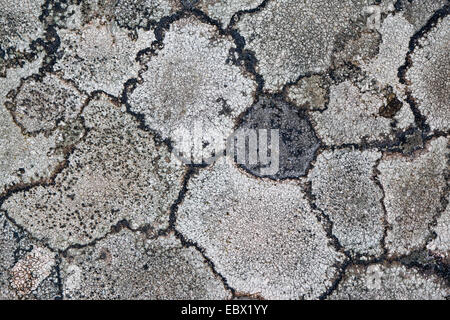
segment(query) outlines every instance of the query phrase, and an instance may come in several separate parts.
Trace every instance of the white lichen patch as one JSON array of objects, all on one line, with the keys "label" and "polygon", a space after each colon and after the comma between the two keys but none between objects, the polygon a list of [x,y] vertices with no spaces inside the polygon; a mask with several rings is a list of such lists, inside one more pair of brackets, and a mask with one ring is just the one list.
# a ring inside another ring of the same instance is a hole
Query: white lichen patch
[{"label": "white lichen patch", "polygon": [[55,264],[55,254],[46,248],[36,247],[22,259],[18,261],[10,271],[11,277],[11,285],[14,290],[16,290],[19,295],[25,295],[36,289],[43,280],[49,276],[52,268]]},{"label": "white lichen patch", "polygon": [[446,16],[428,33],[424,37],[419,40],[419,43],[410,57],[412,65],[405,76],[410,84],[409,89],[419,109],[423,114],[427,120],[426,121],[432,130],[448,131],[450,128],[450,60],[449,50],[450,52],[450,17]]},{"label": "white lichen patch", "polygon": [[98,242],[92,247],[88,247],[81,250],[69,250],[67,256],[63,261],[61,268],[62,277],[66,279],[63,283],[64,298],[69,299],[225,299],[231,295],[225,289],[221,280],[214,275],[200,253],[192,247],[184,248],[178,240],[172,235],[151,240],[146,239],[145,235],[138,232],[134,233],[125,229]]},{"label": "white lichen patch", "polygon": [[349,81],[330,87],[330,101],[326,110],[322,112],[311,112],[312,123],[315,128],[318,135],[326,145],[338,145],[350,143],[360,143],[364,141],[370,142],[387,139],[391,132],[391,119],[383,117],[379,114],[379,110],[385,103],[384,98],[377,94],[369,91],[363,93],[354,85]]},{"label": "white lichen patch", "polygon": [[0,49],[6,52],[6,58],[9,58],[9,53],[21,52],[22,53],[30,51],[29,47],[32,41],[42,36],[44,32],[44,25],[38,20],[41,13],[41,7],[44,3],[44,0],[18,0],[14,1],[6,0],[0,0]]},{"label": "white lichen patch", "polygon": [[400,101],[404,104],[395,117],[398,123],[397,127],[404,130],[414,124],[414,116],[406,100],[406,88],[404,84],[400,83],[398,73],[399,68],[405,63],[405,58],[409,48],[409,42],[414,33],[414,28],[401,14],[388,15],[379,28],[378,32],[380,33],[382,41],[379,47],[379,53],[371,60],[362,64],[361,68],[367,75],[367,77],[375,81],[378,88],[383,89],[389,87]]},{"label": "white lichen patch", "polygon": [[199,7],[207,13],[211,17],[220,21],[225,28],[229,23],[234,14],[240,11],[249,10],[256,8],[264,1],[262,0],[204,0],[200,0]]},{"label": "white lichen patch", "polygon": [[85,244],[104,235],[121,220],[127,220],[133,228],[150,223],[154,229],[167,227],[170,206],[178,195],[184,170],[181,165],[170,160],[170,155],[166,147],[156,145],[151,134],[137,129],[138,123],[129,115],[121,111],[121,106],[113,103],[103,95],[91,101],[84,110],[83,115],[88,130],[87,134],[70,155],[67,167],[60,172],[52,185],[35,187],[27,191],[16,193],[5,201],[2,207],[21,225],[32,232],[34,236],[46,241],[55,248],[63,249],[74,243]]},{"label": "white lichen patch", "polygon": [[308,177],[311,182],[313,195],[317,206],[329,217],[333,224],[332,232],[338,239],[342,246],[353,254],[375,256],[382,253],[381,243],[384,229],[383,218],[384,214],[381,202],[382,191],[373,179],[375,165],[377,160],[381,157],[381,153],[376,151],[360,151],[348,149],[333,151],[326,151],[319,155],[313,168]]},{"label": "white lichen patch", "polygon": [[385,156],[377,167],[380,172],[379,178],[385,192],[384,202],[387,212],[387,221],[390,226],[387,233],[386,246],[391,254],[405,254],[423,247],[431,235],[430,227],[434,218],[442,208],[440,200],[446,185],[444,174],[448,167],[448,139],[442,137],[433,140],[427,144],[426,150],[420,151],[418,155],[414,158],[392,155]]},{"label": "white lichen patch", "polygon": [[61,40],[61,45],[58,52],[60,57],[54,67],[55,71],[60,72],[63,78],[73,80],[80,89],[89,93],[96,90],[101,90],[118,97],[122,92],[124,83],[129,79],[137,76],[140,66],[136,59],[138,52],[143,49],[150,47],[155,36],[152,31],[138,31],[136,40],[127,30],[118,27],[114,28],[98,19],[97,18],[77,29],[62,29],[58,31]]},{"label": "white lichen patch", "polygon": [[236,117],[252,104],[256,85],[253,80],[243,75],[241,68],[232,64],[229,50],[236,48],[231,38],[221,36],[215,28],[192,18],[186,18],[173,23],[165,35],[163,48],[147,63],[147,69],[142,76],[142,82],[129,96],[129,103],[133,111],[144,115],[146,124],[151,128],[158,131],[163,137],[172,139],[177,148],[182,144],[182,138],[192,132],[193,128],[200,127],[203,142],[213,145],[218,140],[225,140],[232,132]]},{"label": "white lichen patch", "polygon": [[239,32],[246,40],[246,48],[254,51],[258,60],[258,70],[264,77],[266,89],[273,91],[279,90],[286,82],[293,81],[299,76],[312,72],[324,72],[329,66],[336,36],[350,26],[350,21],[365,15],[364,10],[371,1],[361,0],[325,0],[311,1],[281,0],[279,1],[270,1],[264,10],[257,13],[243,16],[237,25]]},{"label": "white lichen patch", "polygon": [[335,292],[331,295],[330,299],[367,300],[420,300],[424,299],[431,300],[444,300],[450,293],[449,288],[444,281],[435,276],[431,275],[425,276],[415,269],[408,269],[398,264],[376,264],[365,267],[352,267],[347,270],[345,275]]},{"label": "white lichen patch", "polygon": [[381,35],[381,41],[378,55],[373,59],[362,65],[362,69],[366,72],[369,77],[375,79],[380,87],[383,88],[387,86],[391,86],[398,97],[402,99],[406,98],[404,85],[399,82],[398,74],[398,70],[405,62],[405,58],[409,48],[409,43],[410,39],[414,33],[414,28],[401,14],[390,15],[384,20],[378,31]]},{"label": "white lichen patch", "polygon": [[76,89],[70,82],[63,81],[53,74],[49,74],[38,80],[31,77],[25,80],[17,90],[17,94],[9,101],[5,105],[13,114],[17,123],[28,133],[51,129],[55,128],[58,124],[63,124],[72,121],[79,115],[84,101],[87,97]]},{"label": "white lichen patch", "polygon": [[249,177],[234,167],[230,160],[226,159],[201,172],[189,181],[187,195],[179,208],[176,228],[189,239],[196,242],[201,247],[205,249],[205,254],[214,261],[217,271],[226,277],[229,285],[240,292],[259,294],[266,299],[282,299],[317,298],[329,288],[337,274],[339,265],[344,257],[331,246],[321,223],[317,221],[316,213],[309,206],[299,182],[289,182],[277,183]]}]

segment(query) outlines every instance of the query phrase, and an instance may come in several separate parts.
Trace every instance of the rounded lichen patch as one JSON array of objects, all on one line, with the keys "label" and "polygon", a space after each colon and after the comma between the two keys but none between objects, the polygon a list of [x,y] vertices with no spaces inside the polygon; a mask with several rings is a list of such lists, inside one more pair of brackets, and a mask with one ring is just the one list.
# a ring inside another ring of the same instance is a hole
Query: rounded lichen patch
[{"label": "rounded lichen patch", "polygon": [[[257,176],[266,176],[275,179],[297,178],[305,174],[320,144],[305,114],[297,108],[278,98],[262,97],[248,112],[243,119],[239,129],[253,129],[258,136],[259,160],[262,160],[261,156],[267,156],[261,154],[261,146],[266,145],[270,155],[270,163],[265,164],[261,161],[254,165],[247,163],[242,166]],[[274,173],[264,174],[261,168],[268,166],[273,166],[274,162],[278,162],[279,169]],[[278,154],[274,147],[274,141],[272,141],[272,130],[278,130],[277,138],[279,146]],[[267,137],[262,137],[259,130],[265,128]]]},{"label": "rounded lichen patch", "polygon": [[344,257],[332,247],[321,222],[317,221],[316,212],[310,208],[299,182],[289,181],[283,182],[265,181],[242,174],[226,157],[227,161],[215,163],[211,168],[203,170],[189,182],[187,195],[179,208],[176,228],[184,235],[205,249],[205,253],[215,264],[216,268],[227,280],[230,286],[241,292],[256,293],[267,299],[282,299],[317,298],[330,287],[338,272],[338,268]]},{"label": "rounded lichen patch", "polygon": [[132,111],[143,115],[146,123],[149,127],[157,131],[165,138],[171,139],[177,148],[181,143],[180,132],[191,132],[192,128],[198,125],[203,129],[202,140],[206,143],[213,144],[217,139],[224,140],[232,133],[236,118],[247,108],[251,106],[256,88],[256,82],[244,75],[241,67],[233,65],[230,59],[230,51],[236,48],[231,37],[221,36],[216,28],[192,18],[185,18],[173,23],[165,35],[163,43],[164,47],[151,58],[147,65],[147,69],[142,76],[142,81],[129,96],[129,101]]},{"label": "rounded lichen patch", "polygon": [[6,103],[7,108],[11,111],[15,119],[26,132],[31,133],[55,128],[58,124],[73,121],[79,114],[86,96],[80,92],[69,82],[63,81],[53,74],[49,74],[41,79],[36,79],[32,77],[25,80],[17,90],[17,94],[11,100]]}]

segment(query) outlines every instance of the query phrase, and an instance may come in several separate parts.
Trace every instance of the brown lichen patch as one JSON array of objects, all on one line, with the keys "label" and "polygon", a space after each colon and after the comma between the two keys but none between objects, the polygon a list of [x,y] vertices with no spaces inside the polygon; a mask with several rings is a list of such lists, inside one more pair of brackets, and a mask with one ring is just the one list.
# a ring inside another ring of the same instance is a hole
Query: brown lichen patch
[{"label": "brown lichen patch", "polygon": [[38,247],[33,249],[30,253],[16,263],[10,272],[11,276],[11,287],[20,295],[27,295],[33,290],[35,290],[42,281],[50,275],[51,269],[55,263],[55,255],[50,250]]},{"label": "brown lichen patch", "polygon": [[403,104],[397,97],[394,93],[389,93],[386,98],[386,104],[381,107],[380,106],[379,113],[380,115],[386,118],[393,118],[397,113],[402,108]]}]

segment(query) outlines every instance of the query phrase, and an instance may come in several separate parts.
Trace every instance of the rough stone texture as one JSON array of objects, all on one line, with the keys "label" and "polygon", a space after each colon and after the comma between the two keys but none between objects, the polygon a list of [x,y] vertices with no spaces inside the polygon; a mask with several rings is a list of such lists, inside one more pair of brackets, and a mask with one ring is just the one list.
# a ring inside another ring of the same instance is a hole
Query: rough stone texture
[{"label": "rough stone texture", "polygon": [[444,175],[448,169],[448,139],[442,137],[433,140],[426,145],[426,150],[418,151],[417,157],[411,158],[398,155],[387,155],[381,161],[378,167],[380,172],[379,179],[385,191],[384,203],[387,211],[387,221],[390,225],[386,239],[386,244],[391,254],[406,254],[413,250],[422,248],[426,243],[431,235],[430,226],[442,205],[440,201],[446,183]]},{"label": "rough stone texture", "polygon": [[354,254],[365,255],[378,255],[382,253],[381,242],[384,230],[383,218],[384,214],[381,203],[382,191],[373,179],[375,162],[381,157],[380,152],[372,151],[359,151],[345,149],[332,152],[326,151],[319,155],[313,168],[308,177],[312,184],[312,193],[315,198],[315,204],[328,215],[333,224],[332,232],[343,246]]},{"label": "rough stone texture", "polygon": [[[230,50],[235,48],[231,38],[218,36],[216,29],[193,18],[179,20],[172,24],[164,39],[164,47],[147,65],[147,69],[142,76],[143,82],[129,95],[129,102],[133,111],[144,115],[146,124],[151,128],[156,130],[165,138],[169,138],[173,140],[175,147],[181,148],[183,138],[190,134],[194,136],[193,128],[200,127],[203,142],[214,145],[228,138],[233,132],[235,118],[247,108],[251,106],[253,99],[252,95],[256,88],[256,83],[251,79],[243,75],[241,68],[233,65],[230,60]],[[199,158],[198,154],[193,151],[194,158]]]},{"label": "rough stone texture", "polygon": [[[448,269],[450,264],[449,179],[449,6],[447,0],[241,0],[0,0],[0,299],[328,299],[449,299]],[[245,133],[249,143],[227,147],[239,133]]]},{"label": "rough stone texture", "polygon": [[434,276],[425,276],[415,269],[407,269],[403,266],[396,264],[388,264],[384,265],[377,264],[366,267],[353,267],[348,270],[335,292],[331,295],[331,299],[368,300],[421,300],[425,299],[434,300],[444,300],[450,293],[449,288],[444,281]]},{"label": "rough stone texture", "polygon": [[406,76],[410,84],[409,88],[413,97],[416,102],[419,109],[427,119],[427,124],[434,130],[448,131],[450,128],[450,110],[449,106],[450,96],[450,83],[448,80],[450,76],[450,57],[448,53],[450,50],[450,17],[446,15],[432,30],[419,40],[419,44],[410,57],[412,65],[408,71]]},{"label": "rough stone texture", "polygon": [[406,54],[409,48],[409,42],[411,37],[414,33],[414,28],[401,14],[390,15],[386,18],[378,29],[381,35],[382,40],[379,49],[379,54],[374,58],[362,66],[362,69],[378,82],[378,85],[382,88],[388,85],[392,86],[394,90],[400,97],[404,97],[404,87],[399,83],[398,74],[398,68],[404,64]]},{"label": "rough stone texture", "polygon": [[153,240],[146,238],[145,234],[131,232],[125,229],[98,242],[94,246],[79,250],[70,250],[62,264],[63,290],[65,298],[74,299],[224,299],[229,297],[229,293],[225,289],[221,280],[215,277],[199,252],[192,247],[184,248],[174,236],[163,237]]},{"label": "rough stone texture", "polygon": [[53,247],[63,249],[73,244],[85,244],[104,235],[120,221],[125,219],[135,228],[148,224],[157,229],[166,227],[168,223],[168,215],[170,206],[177,196],[184,170],[179,164],[172,161],[166,147],[156,145],[151,134],[136,129],[138,123],[129,115],[121,111],[121,107],[102,95],[88,104],[83,113],[88,132],[69,157],[69,164],[56,178],[51,186],[40,186],[15,194],[4,202],[3,206],[14,219],[37,237],[46,241]]},{"label": "rough stone texture", "polygon": [[[275,179],[297,178],[305,174],[319,146],[319,141],[314,132],[306,116],[296,108],[277,98],[265,98],[261,97],[257,104],[252,107],[243,119],[239,129],[243,130],[248,129],[266,129],[268,141],[267,145],[269,150],[272,143],[270,130],[279,129],[279,157],[278,155],[279,169],[276,173],[266,175],[262,173],[261,168],[271,166],[271,162],[266,166],[259,161],[257,165],[251,165],[248,161],[244,166],[252,173],[258,176],[269,177]],[[261,138],[259,132],[257,132],[258,140],[261,146]],[[275,154],[273,149],[271,154]]]},{"label": "rough stone texture", "polygon": [[211,17],[220,21],[225,28],[228,25],[233,15],[238,12],[257,8],[264,0],[227,0],[223,1],[213,0],[201,0],[197,1],[200,8]]},{"label": "rough stone texture", "polygon": [[336,274],[336,267],[342,260],[342,255],[336,252],[329,243],[322,225],[316,218],[316,213],[310,208],[299,182],[276,183],[271,181],[264,181],[244,175],[235,167],[229,159],[225,159],[209,169],[202,171],[188,183],[188,191],[178,213],[177,228],[189,239],[193,240],[205,249],[206,255],[214,261],[218,271],[227,278],[229,285],[242,292],[259,294],[268,299],[279,299],[318,298],[331,284],[331,280]]},{"label": "rough stone texture", "polygon": [[105,23],[98,19],[96,19],[76,29],[63,29],[58,31],[61,40],[61,45],[58,51],[60,58],[54,66],[54,70],[61,73],[63,78],[73,80],[79,88],[89,93],[96,90],[102,90],[108,93],[116,96],[120,95],[123,89],[123,84],[130,78],[136,77],[140,68],[139,64],[136,60],[137,53],[141,50],[150,47],[155,35],[148,31],[140,31],[137,35],[137,39],[131,38],[131,35],[125,29],[117,28],[111,28]]},{"label": "rough stone texture", "polygon": [[8,69],[5,77],[0,77],[0,195],[4,194],[9,188],[31,184],[36,181],[48,178],[57,167],[63,159],[61,151],[56,149],[58,132],[48,136],[40,135],[33,137],[27,137],[23,136],[19,127],[15,125],[12,116],[4,106],[7,94],[20,85],[20,79],[27,77],[38,71],[39,66],[42,61],[42,56],[31,63],[25,63],[22,68]]},{"label": "rough stone texture", "polygon": [[339,145],[349,143],[360,143],[364,141],[372,142],[379,140],[386,140],[391,132],[391,119],[379,115],[379,111],[384,103],[384,99],[377,94],[369,92],[361,93],[359,89],[348,80],[336,86],[332,86],[330,90],[330,101],[326,110],[322,112],[315,112],[311,113],[312,121],[318,135],[326,145]]},{"label": "rough stone texture", "polygon": [[313,1],[282,0],[269,2],[266,9],[255,14],[245,15],[237,25],[238,30],[247,40],[247,48],[254,51],[258,59],[258,69],[265,79],[267,90],[278,90],[285,82],[294,81],[298,76],[313,72],[323,72],[329,67],[334,43],[336,35],[348,28],[351,20],[363,15],[366,7],[371,1],[361,0],[331,1],[327,0]]}]

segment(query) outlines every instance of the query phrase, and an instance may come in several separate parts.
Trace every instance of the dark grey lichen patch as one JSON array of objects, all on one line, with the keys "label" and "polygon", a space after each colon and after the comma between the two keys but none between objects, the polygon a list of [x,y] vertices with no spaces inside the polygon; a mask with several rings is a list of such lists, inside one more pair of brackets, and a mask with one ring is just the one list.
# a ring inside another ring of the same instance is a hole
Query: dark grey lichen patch
[{"label": "dark grey lichen patch", "polygon": [[[267,175],[261,174],[261,168],[266,165],[259,162],[255,165],[249,164],[248,161],[242,166],[251,173],[257,176],[275,179],[297,178],[305,174],[319,147],[320,143],[313,130],[306,115],[298,108],[286,102],[278,97],[261,97],[257,103],[253,106],[243,118],[239,130],[256,129],[258,139],[261,139],[259,129],[267,129],[267,139],[268,151],[272,145],[271,136],[271,130],[279,129],[279,170],[274,174]],[[270,157],[276,156],[271,149]],[[259,141],[260,145],[265,141]]]},{"label": "dark grey lichen patch", "polygon": [[396,263],[390,264],[376,264],[368,266],[354,266],[346,270],[344,277],[334,293],[331,295],[330,299],[369,300],[420,300],[424,299],[437,300],[435,299],[444,300],[450,293],[449,287],[443,280],[433,275],[425,276],[415,269],[409,269]]},{"label": "dark grey lichen patch", "polygon": [[17,93],[11,97],[11,101],[7,101],[5,105],[13,115],[14,119],[26,133],[32,133],[55,128],[59,124],[64,124],[73,120],[79,115],[84,101],[87,97],[76,89],[70,82],[63,81],[53,74],[49,74],[39,79],[32,77],[25,80],[16,91]]},{"label": "dark grey lichen patch", "polygon": [[184,171],[180,164],[171,161],[167,146],[157,146],[151,134],[137,129],[138,123],[117,103],[100,94],[84,108],[83,115],[88,132],[81,142],[75,147],[68,160],[68,164],[57,176],[51,186],[38,186],[29,190],[15,193],[4,202],[2,207],[21,225],[32,232],[35,237],[44,240],[55,248],[64,249],[73,244],[85,244],[103,236],[120,221],[127,220],[133,228],[151,224],[155,229],[167,227],[170,207],[177,197]]},{"label": "dark grey lichen patch", "polygon": [[93,246],[79,250],[73,249],[69,250],[61,266],[61,271],[63,282],[64,299],[224,299],[229,298],[230,293],[226,291],[220,279],[216,278],[200,253],[192,247],[186,248],[172,235],[151,240],[146,238],[145,234],[124,229],[118,233],[110,235]]}]

